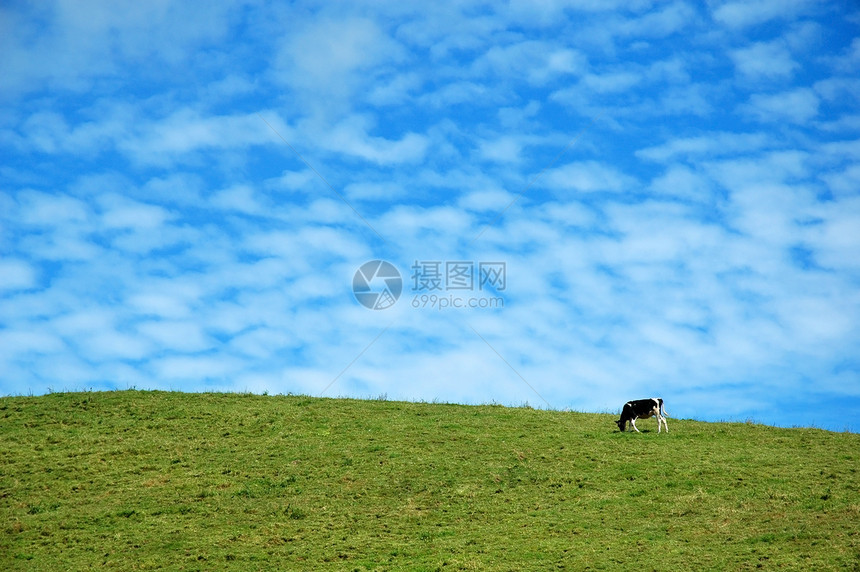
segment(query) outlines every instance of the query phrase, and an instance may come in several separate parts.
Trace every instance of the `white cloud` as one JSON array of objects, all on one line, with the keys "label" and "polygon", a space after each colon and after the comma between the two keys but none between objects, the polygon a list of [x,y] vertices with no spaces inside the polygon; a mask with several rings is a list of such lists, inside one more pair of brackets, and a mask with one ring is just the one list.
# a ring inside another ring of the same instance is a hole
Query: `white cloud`
[{"label": "white cloud", "polygon": [[502,99],[482,84],[471,81],[455,81],[446,84],[442,87],[436,90],[423,94],[418,98],[419,102],[438,108],[446,108],[450,106],[478,101],[494,102]]},{"label": "white cloud", "polygon": [[240,184],[227,189],[222,190],[215,193],[211,200],[211,204],[220,208],[234,212],[252,215],[260,215],[269,212],[271,207],[264,204],[256,190],[248,185]]},{"label": "white cloud", "polygon": [[20,194],[18,198],[21,203],[18,220],[26,224],[41,226],[52,226],[70,224],[88,221],[92,215],[89,206],[84,202],[68,195],[57,193],[49,193],[33,190],[29,190]]},{"label": "white cloud", "polygon": [[543,25],[552,24],[565,15],[565,11],[584,12],[612,12],[622,9],[638,12],[646,9],[651,6],[651,2],[640,0],[625,1],[619,0],[551,0],[535,5],[531,2],[520,0],[515,0],[510,3],[511,12],[515,19],[524,18],[534,18]]},{"label": "white cloud", "polygon": [[724,3],[715,8],[712,15],[716,21],[730,28],[741,29],[760,24],[776,19],[789,19],[806,12],[816,4],[811,0],[756,0],[736,1],[732,0]]},{"label": "white cloud", "polygon": [[107,229],[129,228],[134,229],[151,229],[162,226],[170,217],[169,212],[162,207],[133,201],[116,194],[107,194],[99,197],[99,202],[104,210],[101,219],[101,225]]},{"label": "white cloud", "polygon": [[222,116],[202,116],[196,111],[186,108],[175,112],[162,120],[145,122],[140,118],[136,127],[137,134],[117,141],[117,147],[130,155],[132,159],[143,163],[170,164],[182,156],[196,151],[218,149],[227,149],[254,145],[275,144],[279,143],[279,138],[266,123],[272,124],[281,136],[289,137],[291,132],[273,116],[265,117],[265,122],[258,114],[238,114]]},{"label": "white cloud", "polygon": [[104,254],[103,248],[94,242],[81,230],[71,229],[67,230],[60,228],[49,233],[29,235],[21,239],[20,246],[30,255],[43,260],[52,261],[80,260],[84,261],[97,259]]},{"label": "white cloud", "polygon": [[[137,314],[145,316],[156,316],[164,318],[188,318],[191,314],[188,302],[176,294],[175,289],[170,285],[169,292],[155,292],[135,294],[129,297],[128,304]],[[164,285],[166,289],[169,285]]]},{"label": "white cloud", "polygon": [[296,193],[303,192],[301,193],[315,194],[324,184],[317,174],[308,168],[301,171],[297,171],[285,170],[279,177],[270,179],[265,182],[265,188],[283,192],[284,191]]},{"label": "white cloud", "polygon": [[57,113],[48,111],[49,112],[38,112],[29,117],[23,126],[23,135],[33,147],[43,152],[50,153],[57,151],[64,141],[68,139],[68,132],[69,128],[63,116]]},{"label": "white cloud", "polygon": [[99,362],[118,360],[140,360],[145,358],[149,359],[153,354],[153,344],[138,336],[121,332],[114,330],[107,329],[89,332],[73,342],[77,347],[82,357],[89,360]]},{"label": "white cloud", "polygon": [[391,78],[382,78],[369,92],[367,98],[371,104],[380,106],[395,105],[405,103],[418,92],[423,85],[424,80],[418,73],[402,73]]},{"label": "white cloud", "polygon": [[325,134],[320,134],[320,142],[333,151],[346,154],[383,165],[390,164],[416,162],[424,158],[428,148],[429,142],[427,137],[413,132],[407,132],[398,140],[393,140],[382,137],[373,136],[368,133],[368,125],[361,117],[353,116],[352,118],[334,126]]},{"label": "white cloud", "polygon": [[367,247],[353,239],[350,235],[329,227],[308,225],[295,230],[285,231],[277,230],[250,234],[243,239],[242,247],[250,252],[266,256],[276,256],[290,262],[291,270],[298,273],[311,269],[312,262],[324,254],[344,259],[354,259],[367,252]]},{"label": "white cloud", "polygon": [[22,94],[46,86],[84,92],[99,78],[122,78],[128,66],[176,69],[186,62],[195,48],[211,45],[221,39],[228,28],[235,5],[226,2],[202,13],[182,4],[168,2],[107,5],[99,2],[89,2],[83,6],[75,2],[53,1],[34,6],[4,7],[0,20],[5,21],[2,49],[5,56],[0,63],[0,74],[5,78],[8,90],[14,94]]},{"label": "white cloud", "polygon": [[712,181],[704,174],[682,165],[671,165],[666,172],[652,180],[651,187],[655,192],[688,200],[708,202],[711,198],[713,189]]},{"label": "white cloud", "polygon": [[860,164],[856,163],[848,166],[844,169],[836,172],[825,173],[821,175],[822,180],[826,182],[829,190],[835,195],[841,197],[846,197],[856,194],[860,186]]},{"label": "white cloud", "polygon": [[495,212],[508,205],[518,196],[515,194],[498,189],[490,189],[471,192],[463,195],[458,202],[459,206],[465,209],[476,211],[486,211]]},{"label": "white cloud", "polygon": [[789,78],[798,69],[799,65],[792,57],[788,49],[780,42],[760,42],[741,49],[734,50],[729,54],[742,78],[751,80],[768,79],[780,79]]},{"label": "white cloud", "polygon": [[810,293],[806,296],[796,296],[789,301],[780,299],[781,306],[777,310],[785,327],[790,330],[793,342],[804,348],[810,353],[827,354],[827,347],[832,344],[841,345],[856,329],[855,317],[827,299]]},{"label": "white cloud", "polygon": [[547,171],[536,184],[560,191],[572,191],[587,192],[604,191],[617,192],[627,190],[632,190],[633,179],[612,167],[596,161],[584,161],[572,163]]},{"label": "white cloud", "polygon": [[491,140],[481,141],[479,155],[484,159],[497,162],[514,163],[519,161],[523,142],[520,138],[507,136]]},{"label": "white cloud", "polygon": [[678,158],[699,157],[707,156],[711,157],[748,152],[757,150],[767,146],[770,140],[764,133],[749,133],[710,132],[707,136],[686,137],[674,138],[663,144],[638,150],[635,156],[654,161],[664,162]]},{"label": "white cloud", "polygon": [[610,72],[603,74],[589,74],[584,77],[582,84],[598,94],[625,92],[640,82],[642,78],[640,74],[630,71],[619,71],[617,72]]},{"label": "white cloud", "polygon": [[804,124],[815,118],[818,114],[819,106],[819,99],[811,89],[805,88],[798,88],[787,92],[772,94],[753,94],[747,104],[741,106],[741,110],[751,116],[764,122],[789,121],[793,123]]},{"label": "white cloud", "polygon": [[[704,162],[703,166],[710,177],[732,192],[740,192],[750,189],[754,189],[760,185],[767,186],[775,183],[794,182],[809,175],[810,169],[810,155],[806,152],[795,150],[788,151],[774,151],[746,157]],[[807,193],[808,189],[803,188],[802,192]]]},{"label": "white cloud", "polygon": [[0,290],[20,290],[34,288],[37,284],[37,271],[34,267],[23,259],[0,259]]},{"label": "white cloud", "polygon": [[665,5],[661,5],[659,9],[651,11],[625,22],[620,28],[627,34],[639,37],[662,37],[677,33],[685,28],[689,27],[697,18],[697,13],[694,7],[683,1],[677,1]]},{"label": "white cloud", "polygon": [[812,212],[822,217],[821,224],[810,227],[806,238],[815,250],[819,264],[825,268],[843,272],[847,271],[851,273],[860,271],[860,250],[858,246],[860,239],[856,230],[860,221],[860,201],[856,195],[829,203]]},{"label": "white cloud", "polygon": [[340,16],[299,21],[292,33],[286,34],[276,60],[276,80],[302,94],[302,102],[310,115],[327,114],[334,110],[342,111],[348,109],[346,100],[385,75],[380,66],[404,60],[405,52],[398,42],[392,38],[372,19],[360,17]]},{"label": "white cloud", "polygon": [[367,181],[359,181],[354,183],[351,183],[344,188],[344,194],[351,199],[367,200],[390,201],[397,199],[401,199],[408,194],[408,190],[404,188],[398,183],[391,181],[379,181],[375,182]]},{"label": "white cloud", "polygon": [[860,66],[860,38],[854,38],[850,46],[846,49],[836,62],[837,69],[849,73],[855,72]]},{"label": "white cloud", "polygon": [[453,245],[464,237],[470,237],[474,231],[472,218],[459,208],[445,206],[426,208],[406,206],[395,206],[382,215],[375,221],[375,225],[387,236],[395,237],[407,256],[424,256],[428,254],[433,258],[437,258],[441,252],[453,252]]},{"label": "white cloud", "polygon": [[273,355],[295,347],[297,343],[296,337],[281,328],[259,327],[238,335],[229,342],[229,347],[238,353],[258,359],[270,359]]},{"label": "white cloud", "polygon": [[13,329],[9,328],[0,331],[0,351],[7,359],[23,354],[49,354],[62,351],[64,347],[63,341],[56,336],[42,330],[20,329]]},{"label": "white cloud", "polygon": [[580,53],[570,49],[561,48],[545,42],[526,41],[504,46],[492,46],[475,64],[475,68],[478,73],[492,72],[502,77],[516,80],[521,78],[531,83],[540,85],[570,75],[580,75],[589,67],[586,58]]},{"label": "white cloud", "polygon": [[[179,356],[152,359],[151,367],[159,384],[190,383],[198,384],[202,381],[212,390],[242,391],[242,388],[234,388],[230,382],[231,378],[241,369],[241,362],[238,358],[222,355],[205,355]],[[214,386],[208,384],[215,382]]]},{"label": "white cloud", "polygon": [[169,321],[160,320],[144,322],[136,326],[136,330],[157,344],[161,351],[188,352],[196,352],[210,349],[213,345],[212,341],[207,339],[200,325],[183,321]]}]

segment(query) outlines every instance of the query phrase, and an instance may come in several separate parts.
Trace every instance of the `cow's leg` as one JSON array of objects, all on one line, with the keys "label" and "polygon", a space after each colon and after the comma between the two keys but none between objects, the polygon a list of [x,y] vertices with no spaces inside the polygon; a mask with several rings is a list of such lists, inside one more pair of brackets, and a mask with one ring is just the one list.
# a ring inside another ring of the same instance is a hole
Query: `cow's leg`
[{"label": "cow's leg", "polygon": [[662,420],[667,433],[669,432],[668,427],[668,425],[665,417],[662,417]]},{"label": "cow's leg", "polygon": [[640,432],[636,426],[635,423],[635,419],[631,419],[630,422],[630,423],[632,427],[636,432]]}]

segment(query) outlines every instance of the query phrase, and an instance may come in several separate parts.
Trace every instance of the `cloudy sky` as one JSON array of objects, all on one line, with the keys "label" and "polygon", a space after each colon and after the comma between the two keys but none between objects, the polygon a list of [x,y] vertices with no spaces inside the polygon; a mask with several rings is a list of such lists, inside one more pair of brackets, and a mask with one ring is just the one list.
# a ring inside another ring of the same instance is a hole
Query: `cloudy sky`
[{"label": "cloudy sky", "polygon": [[202,10],[187,2],[3,2],[0,20],[0,395],[125,388],[299,394],[478,403],[616,412],[627,399],[660,395],[672,417],[860,430],[860,9],[854,1],[760,0],[743,1],[551,0],[544,2],[221,2]]}]

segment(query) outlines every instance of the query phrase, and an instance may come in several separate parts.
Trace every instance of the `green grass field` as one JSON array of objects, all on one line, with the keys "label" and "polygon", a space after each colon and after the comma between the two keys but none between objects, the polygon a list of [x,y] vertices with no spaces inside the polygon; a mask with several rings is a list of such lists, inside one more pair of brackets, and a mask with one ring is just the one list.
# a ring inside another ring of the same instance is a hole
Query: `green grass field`
[{"label": "green grass field", "polygon": [[161,569],[186,570],[716,570],[777,569],[822,570],[860,569],[860,435],[809,429],[782,429],[743,423],[711,423],[669,419],[670,434],[657,434],[655,419],[639,422],[640,434],[619,433],[613,422],[616,416],[500,407],[225,394],[124,391],[1,398],[0,405],[0,564],[3,570]]}]

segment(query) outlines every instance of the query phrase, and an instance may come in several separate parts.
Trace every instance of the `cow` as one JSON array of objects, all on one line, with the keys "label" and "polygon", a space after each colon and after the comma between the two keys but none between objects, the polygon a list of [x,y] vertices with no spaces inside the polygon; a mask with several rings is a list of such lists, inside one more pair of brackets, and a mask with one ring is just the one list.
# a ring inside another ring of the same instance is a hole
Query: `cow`
[{"label": "cow", "polygon": [[625,432],[628,420],[634,431],[639,432],[635,425],[635,419],[646,419],[656,415],[658,423],[658,435],[661,430],[661,425],[665,427],[668,434],[668,426],[665,418],[666,414],[662,398],[651,398],[629,401],[624,405],[621,414],[621,418],[616,422],[620,431]]}]

